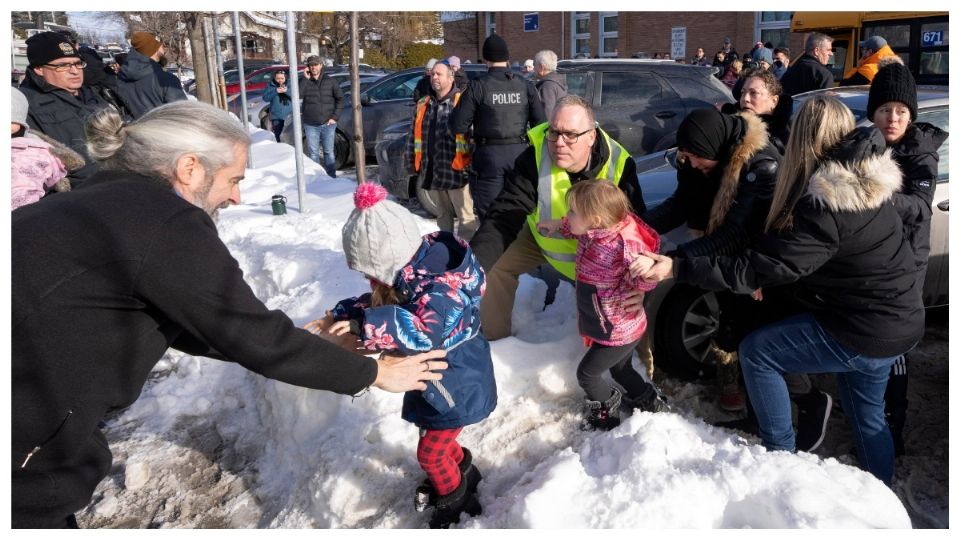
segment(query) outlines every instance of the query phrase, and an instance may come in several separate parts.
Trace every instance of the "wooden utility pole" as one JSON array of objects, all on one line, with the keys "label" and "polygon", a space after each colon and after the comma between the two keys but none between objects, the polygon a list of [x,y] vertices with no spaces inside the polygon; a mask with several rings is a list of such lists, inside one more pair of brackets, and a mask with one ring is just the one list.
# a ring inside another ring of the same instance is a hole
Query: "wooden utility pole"
[{"label": "wooden utility pole", "polygon": [[354,153],[358,183],[366,182],[365,165],[365,155],[363,135],[362,112],[362,106],[360,101],[358,29],[358,13],[354,11],[350,15],[351,50],[350,61],[352,91],[351,96],[353,111],[354,135]]},{"label": "wooden utility pole", "polygon": [[204,38],[203,27],[205,17],[202,12],[189,12],[184,18],[190,43],[192,60],[196,79],[196,96],[198,100],[210,104],[215,105],[213,93],[211,91],[206,43]]}]

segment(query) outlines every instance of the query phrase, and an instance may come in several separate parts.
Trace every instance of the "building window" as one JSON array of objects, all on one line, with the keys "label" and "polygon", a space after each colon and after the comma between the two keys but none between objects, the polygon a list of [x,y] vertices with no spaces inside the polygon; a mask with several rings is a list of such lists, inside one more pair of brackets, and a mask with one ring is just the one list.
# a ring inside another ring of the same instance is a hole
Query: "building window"
[{"label": "building window", "polygon": [[600,43],[599,47],[600,51],[599,57],[618,57],[618,17],[617,12],[601,12],[599,16],[600,18]]},{"label": "building window", "polygon": [[572,34],[571,43],[571,56],[575,58],[584,57],[591,57],[590,44],[590,12],[574,12],[571,16],[571,30]]},{"label": "building window", "polygon": [[755,34],[756,40],[765,43],[770,43],[775,47],[789,47],[790,27],[792,12],[784,11],[777,11],[775,12],[758,12],[756,20],[756,29]]},{"label": "building window", "polygon": [[304,43],[302,47],[304,53],[311,54],[312,52],[312,44],[310,43]]},{"label": "building window", "polygon": [[485,36],[488,37],[496,32],[495,12],[487,12],[485,18],[486,33]]}]

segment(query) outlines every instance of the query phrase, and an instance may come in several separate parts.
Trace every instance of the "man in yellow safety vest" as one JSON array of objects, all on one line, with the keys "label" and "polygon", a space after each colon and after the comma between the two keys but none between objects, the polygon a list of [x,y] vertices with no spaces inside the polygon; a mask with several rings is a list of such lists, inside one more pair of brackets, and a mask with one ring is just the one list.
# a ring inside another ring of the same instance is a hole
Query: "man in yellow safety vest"
[{"label": "man in yellow safety vest", "polygon": [[577,240],[564,239],[558,235],[542,235],[537,229],[538,222],[563,218],[567,211],[566,194],[572,185],[581,181],[610,181],[622,189],[630,201],[634,212],[640,215],[646,210],[637,178],[635,164],[627,150],[600,128],[596,122],[591,106],[577,95],[567,95],[558,101],[550,120],[529,130],[527,135],[531,144],[516,160],[513,173],[507,177],[503,191],[491,206],[488,215],[470,244],[486,273],[487,285],[480,312],[483,332],[489,341],[510,336],[512,311],[519,276],[547,262],[572,281],[575,275],[574,268]]}]

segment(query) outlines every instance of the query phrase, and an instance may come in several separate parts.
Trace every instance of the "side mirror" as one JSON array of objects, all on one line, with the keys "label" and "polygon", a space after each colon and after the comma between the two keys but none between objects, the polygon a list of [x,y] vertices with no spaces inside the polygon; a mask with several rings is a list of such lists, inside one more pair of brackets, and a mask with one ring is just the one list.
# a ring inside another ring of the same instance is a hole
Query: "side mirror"
[{"label": "side mirror", "polygon": [[369,95],[365,94],[360,96],[360,102],[362,106],[368,106],[371,102]]}]

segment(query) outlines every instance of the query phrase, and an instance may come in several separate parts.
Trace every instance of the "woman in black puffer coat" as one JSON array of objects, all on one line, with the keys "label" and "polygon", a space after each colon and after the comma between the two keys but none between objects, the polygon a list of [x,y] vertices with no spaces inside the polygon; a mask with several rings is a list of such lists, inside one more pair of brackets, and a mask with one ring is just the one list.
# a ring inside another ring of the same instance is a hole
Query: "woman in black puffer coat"
[{"label": "woman in black puffer coat", "polygon": [[[903,184],[900,192],[894,195],[893,202],[903,221],[904,231],[915,253],[916,270],[919,276],[918,286],[922,291],[929,255],[932,202],[938,178],[939,158],[938,150],[949,134],[928,123],[915,123],[918,107],[915,81],[909,71],[903,64],[895,62],[881,66],[875,77],[868,98],[868,117],[881,132],[903,174]],[[885,397],[886,416],[894,439],[895,455],[900,456],[905,452],[903,433],[907,408],[907,373],[906,356],[900,356],[891,370]]]}]

